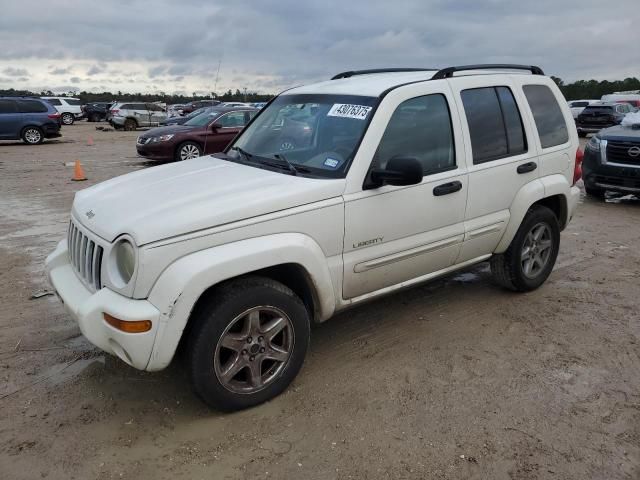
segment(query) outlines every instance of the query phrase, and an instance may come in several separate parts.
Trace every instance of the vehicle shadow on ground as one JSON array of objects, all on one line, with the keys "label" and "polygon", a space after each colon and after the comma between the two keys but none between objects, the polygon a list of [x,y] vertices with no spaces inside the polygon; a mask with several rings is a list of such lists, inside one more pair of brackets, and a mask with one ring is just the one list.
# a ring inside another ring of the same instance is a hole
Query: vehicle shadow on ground
[{"label": "vehicle shadow on ground", "polygon": [[[369,337],[372,330],[387,332],[411,332],[410,323],[442,319],[443,311],[453,298],[465,296],[472,302],[475,296],[480,303],[488,290],[499,291],[499,287],[492,283],[487,263],[454,273],[441,279],[394,294],[348,310],[323,323],[312,326],[311,343],[306,363],[298,379],[293,383],[313,383],[315,374],[319,373],[323,359],[347,355],[351,344],[360,345],[367,343],[372,350],[379,349],[378,339]],[[194,394],[187,375],[185,350],[179,350],[168,368],[160,372],[143,372],[136,370],[114,357],[106,354],[104,363],[98,361],[91,370],[81,374],[87,391],[98,394],[94,401],[98,401],[105,396],[120,402],[126,402],[134,410],[139,407],[141,412],[160,412],[180,406],[181,417],[185,420],[226,415],[210,409]],[[393,355],[394,347],[404,351],[402,344],[387,346],[389,353]],[[439,343],[438,338],[430,338],[429,343]],[[503,295],[513,295],[505,290]],[[359,367],[354,365],[354,369],[359,371]]]}]

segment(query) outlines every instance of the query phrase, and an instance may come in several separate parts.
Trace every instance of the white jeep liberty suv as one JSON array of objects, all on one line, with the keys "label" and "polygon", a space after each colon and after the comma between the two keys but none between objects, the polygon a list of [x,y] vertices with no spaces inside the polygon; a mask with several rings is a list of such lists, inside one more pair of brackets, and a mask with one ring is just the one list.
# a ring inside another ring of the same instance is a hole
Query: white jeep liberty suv
[{"label": "white jeep liberty suv", "polygon": [[157,371],[169,365],[179,344],[183,343],[194,389],[208,405],[224,410],[242,409],[266,401],[282,392],[300,371],[309,343],[311,322],[323,322],[342,309],[487,260],[498,284],[515,291],[529,291],[541,285],[550,274],[558,253],[561,231],[570,220],[578,203],[581,153],[571,111],[555,84],[538,67],[513,65],[473,65],[440,70],[390,69],[344,72],[325,82],[289,89],[273,99],[221,153],[131,173],[79,191],[74,200],[68,234],[46,261],[50,281],[85,336],[94,344],[138,369]]}]

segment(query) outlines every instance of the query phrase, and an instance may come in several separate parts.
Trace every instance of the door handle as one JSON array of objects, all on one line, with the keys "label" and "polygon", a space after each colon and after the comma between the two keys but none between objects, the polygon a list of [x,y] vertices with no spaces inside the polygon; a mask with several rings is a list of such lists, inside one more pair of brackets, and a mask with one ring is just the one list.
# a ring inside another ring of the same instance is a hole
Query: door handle
[{"label": "door handle", "polygon": [[458,191],[462,189],[462,183],[459,181],[455,181],[437,186],[433,190],[433,196],[441,196],[453,193]]},{"label": "door handle", "polygon": [[518,174],[522,174],[534,171],[537,167],[537,164],[534,162],[529,162],[519,165],[517,168],[517,172]]}]

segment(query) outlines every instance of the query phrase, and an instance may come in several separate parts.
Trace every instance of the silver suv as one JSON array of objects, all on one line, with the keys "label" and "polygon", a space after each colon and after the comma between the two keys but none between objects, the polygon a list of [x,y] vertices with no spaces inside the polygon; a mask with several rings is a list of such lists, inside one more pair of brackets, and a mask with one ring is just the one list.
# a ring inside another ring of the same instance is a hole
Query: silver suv
[{"label": "silver suv", "polygon": [[134,130],[139,127],[148,127],[159,126],[160,122],[167,118],[167,112],[160,106],[152,103],[130,102],[116,102],[110,109],[109,113],[111,125],[116,129],[123,128],[126,130]]}]

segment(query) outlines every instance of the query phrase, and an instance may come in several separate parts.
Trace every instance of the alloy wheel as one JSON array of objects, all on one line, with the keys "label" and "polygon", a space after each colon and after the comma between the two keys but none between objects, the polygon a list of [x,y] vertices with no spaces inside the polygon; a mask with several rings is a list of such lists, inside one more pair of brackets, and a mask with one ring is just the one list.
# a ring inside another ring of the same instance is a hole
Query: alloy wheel
[{"label": "alloy wheel", "polygon": [[31,129],[26,130],[24,136],[28,143],[32,144],[36,144],[40,142],[42,138],[42,135],[39,130],[34,128],[29,128]]},{"label": "alloy wheel", "polygon": [[552,252],[552,235],[550,226],[542,222],[535,225],[527,234],[524,241],[520,256],[523,274],[528,278],[535,278],[544,270],[548,263]]},{"label": "alloy wheel", "polygon": [[183,146],[180,151],[180,156],[181,160],[186,160],[196,158],[200,156],[200,154],[199,150],[195,145],[189,144]]},{"label": "alloy wheel", "polygon": [[253,394],[269,386],[282,374],[293,352],[294,340],[294,332],[291,320],[282,310],[269,306],[258,306],[245,311],[232,320],[218,342],[213,359],[215,374],[222,385],[231,392],[245,394]]},{"label": "alloy wheel", "polygon": [[74,119],[72,114],[63,114],[62,116],[62,120],[63,124],[67,125],[71,125],[72,124]]}]

